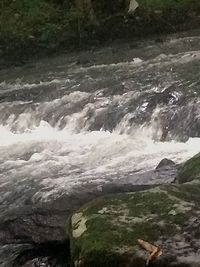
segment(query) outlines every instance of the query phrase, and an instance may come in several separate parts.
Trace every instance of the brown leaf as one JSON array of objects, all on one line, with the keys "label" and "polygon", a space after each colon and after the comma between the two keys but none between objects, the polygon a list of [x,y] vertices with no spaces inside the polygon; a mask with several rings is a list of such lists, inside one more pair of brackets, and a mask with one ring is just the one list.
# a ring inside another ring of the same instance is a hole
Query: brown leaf
[{"label": "brown leaf", "polygon": [[150,243],[141,239],[139,239],[137,240],[140,246],[144,249],[150,254],[147,259],[146,262],[146,266],[148,266],[150,262],[151,261],[155,260],[158,257],[162,255],[162,251],[161,248]]}]

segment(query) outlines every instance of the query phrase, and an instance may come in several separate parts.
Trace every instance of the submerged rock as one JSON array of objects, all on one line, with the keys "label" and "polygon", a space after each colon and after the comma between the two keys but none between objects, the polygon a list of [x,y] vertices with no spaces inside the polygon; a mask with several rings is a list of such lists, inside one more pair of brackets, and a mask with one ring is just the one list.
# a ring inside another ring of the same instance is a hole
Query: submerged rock
[{"label": "submerged rock", "polygon": [[[153,264],[153,266],[165,266],[196,267],[200,266],[200,250],[199,246],[200,224],[199,218],[200,212],[200,180],[196,180],[182,185],[165,185],[144,191],[140,192],[116,194],[103,197],[89,203],[72,216],[71,223],[71,239],[72,243],[71,248],[73,266],[86,267],[115,266],[126,267],[144,267],[147,256],[146,252],[138,246],[137,239],[142,239],[161,247],[163,253]],[[183,169],[194,161],[200,156],[196,156],[193,160],[186,163]]]},{"label": "submerged rock", "polygon": [[160,169],[161,168],[171,166],[176,164],[171,160],[166,158],[164,158],[164,160],[163,158],[157,166],[156,169]]}]

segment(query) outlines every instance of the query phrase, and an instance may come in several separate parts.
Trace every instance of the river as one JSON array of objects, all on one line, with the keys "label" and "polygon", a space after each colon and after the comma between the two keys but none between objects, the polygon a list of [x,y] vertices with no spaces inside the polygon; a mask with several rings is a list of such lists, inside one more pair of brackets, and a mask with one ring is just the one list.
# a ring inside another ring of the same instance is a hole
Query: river
[{"label": "river", "polygon": [[176,171],[162,172],[155,172],[154,169],[163,158],[168,158],[178,165],[199,152],[200,148],[200,38],[198,34],[184,33],[186,34],[167,36],[163,40],[151,39],[143,41],[134,41],[93,50],[54,57],[23,66],[0,71],[0,213],[0,242],[2,246],[0,253],[0,266],[55,266],[48,263],[24,263],[13,265],[21,252],[32,247],[36,244],[65,241],[65,228],[68,216],[77,208],[87,201],[106,192],[120,191],[135,185],[152,185],[173,182]]}]

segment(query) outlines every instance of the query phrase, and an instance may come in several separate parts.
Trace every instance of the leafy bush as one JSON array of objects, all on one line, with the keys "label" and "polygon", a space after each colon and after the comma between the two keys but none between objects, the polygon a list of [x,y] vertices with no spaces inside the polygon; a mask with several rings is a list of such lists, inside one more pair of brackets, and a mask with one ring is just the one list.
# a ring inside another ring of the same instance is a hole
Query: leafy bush
[{"label": "leafy bush", "polygon": [[[162,23],[156,23],[161,19],[162,21],[162,15],[156,17],[154,11],[161,11],[162,14],[167,13],[175,17],[175,24],[177,21],[177,14],[181,14],[180,17],[183,23],[185,18],[183,14],[195,13],[200,14],[200,0],[137,0],[140,6],[135,16],[129,19],[127,23],[123,16],[126,15],[128,0],[88,0],[88,3],[91,3],[94,15],[94,20],[89,19],[90,10],[83,12],[76,5],[78,0],[1,0],[0,7],[0,54],[7,58],[11,58],[15,59],[23,57],[28,57],[44,53],[56,51],[62,47],[67,47],[79,43],[80,39],[88,41],[94,38],[104,40],[110,37],[113,38],[122,36],[134,36],[142,32],[142,28],[148,30],[148,26],[153,25],[153,30],[149,30],[150,34],[156,27],[163,27]],[[133,18],[139,15],[143,19],[138,22]]]}]

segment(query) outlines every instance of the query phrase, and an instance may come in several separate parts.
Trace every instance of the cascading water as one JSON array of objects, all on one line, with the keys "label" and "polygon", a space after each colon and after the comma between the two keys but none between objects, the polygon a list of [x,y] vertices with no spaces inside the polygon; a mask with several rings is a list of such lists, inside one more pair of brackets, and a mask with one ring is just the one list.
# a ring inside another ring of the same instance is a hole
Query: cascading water
[{"label": "cascading water", "polygon": [[[10,243],[21,242],[24,237],[27,242],[46,240],[62,239],[63,229],[56,233],[59,237],[47,237],[48,233],[43,234],[43,224],[56,228],[55,222],[44,222],[40,219],[34,217],[35,213],[45,216],[41,210],[48,210],[55,209],[56,217],[61,210],[69,213],[83,202],[82,198],[88,200],[93,191],[102,192],[102,188],[109,184],[122,186],[126,184],[139,185],[157,184],[172,182],[175,176],[157,175],[151,175],[149,171],[153,169],[164,158],[169,158],[176,163],[180,163],[198,153],[200,148],[200,92],[199,88],[200,50],[190,51],[187,46],[185,51],[169,55],[161,54],[151,58],[141,59],[136,58],[129,61],[112,64],[103,64],[86,67],[74,65],[48,67],[39,73],[26,74],[23,78],[21,73],[16,71],[17,79],[3,80],[0,84],[0,178],[1,223],[3,227],[2,233],[7,233],[6,237],[2,234],[1,242]],[[14,220],[18,228],[11,231],[4,225],[6,218]],[[41,236],[33,234],[34,222],[40,225],[38,232]],[[17,213],[25,219],[19,221]],[[155,50],[156,46],[147,48]],[[173,39],[173,47],[177,45]],[[24,223],[24,228],[18,225]],[[85,192],[86,196],[80,196]]]}]

